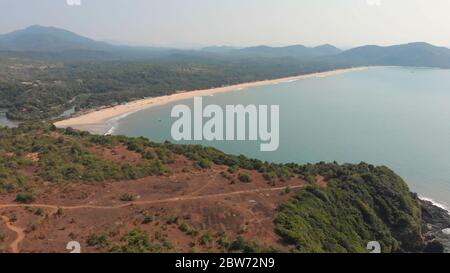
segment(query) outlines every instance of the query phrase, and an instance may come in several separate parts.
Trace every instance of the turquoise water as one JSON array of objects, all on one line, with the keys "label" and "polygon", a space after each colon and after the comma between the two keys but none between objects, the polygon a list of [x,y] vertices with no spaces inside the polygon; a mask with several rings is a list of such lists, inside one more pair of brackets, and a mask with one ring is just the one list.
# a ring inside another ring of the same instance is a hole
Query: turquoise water
[{"label": "turquoise water", "polygon": [[[228,153],[245,155],[275,162],[294,162],[301,163],[325,161],[336,161],[342,163],[357,163],[363,161],[378,165],[386,165],[394,170],[405,179],[413,190],[446,206],[450,206],[450,70],[407,68],[375,68],[367,70],[347,73],[324,78],[316,78],[252,88],[204,97],[203,104],[217,104],[223,106],[229,104],[280,104],[280,148],[274,152],[259,152],[259,142],[240,141],[190,142],[216,147]],[[171,125],[174,120],[169,116],[173,105],[182,103],[192,105],[193,99],[144,110],[130,115],[119,121],[115,133],[131,136],[144,136],[156,141],[172,140],[170,134]]]}]

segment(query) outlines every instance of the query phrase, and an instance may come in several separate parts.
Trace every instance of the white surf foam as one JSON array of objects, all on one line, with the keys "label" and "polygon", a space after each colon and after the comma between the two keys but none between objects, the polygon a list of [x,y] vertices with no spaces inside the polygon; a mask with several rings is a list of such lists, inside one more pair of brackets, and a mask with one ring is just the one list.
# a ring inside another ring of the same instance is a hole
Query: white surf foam
[{"label": "white surf foam", "polygon": [[442,232],[447,235],[450,235],[450,228],[445,228],[447,229],[443,229]]},{"label": "white surf foam", "polygon": [[112,118],[106,121],[106,124],[111,125],[111,128],[103,135],[113,135],[116,130],[120,120],[124,119],[125,118],[130,115],[140,111],[144,109],[139,109],[137,110],[128,112],[118,116]]},{"label": "white surf foam", "polygon": [[299,79],[290,79],[292,80],[287,80],[283,82],[285,83],[289,83],[299,81]]},{"label": "white surf foam", "polygon": [[116,128],[117,127],[113,126],[104,134],[106,136],[111,135],[115,132]]},{"label": "white surf foam", "polygon": [[449,208],[445,205],[441,203],[437,202],[434,200],[430,198],[424,197],[418,197],[422,200],[430,202],[435,206],[445,210],[450,214],[450,212]]}]

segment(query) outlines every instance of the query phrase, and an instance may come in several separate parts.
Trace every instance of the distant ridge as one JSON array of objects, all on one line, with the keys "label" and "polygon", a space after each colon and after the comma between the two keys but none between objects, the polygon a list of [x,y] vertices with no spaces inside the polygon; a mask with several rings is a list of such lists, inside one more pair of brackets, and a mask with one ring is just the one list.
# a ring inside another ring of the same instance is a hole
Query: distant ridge
[{"label": "distant ridge", "polygon": [[48,58],[58,59],[83,60],[127,59],[142,59],[160,56],[162,52],[168,52],[172,49],[165,48],[117,45],[110,44],[106,42],[98,41],[79,35],[73,32],[58,28],[34,25],[24,29],[11,32],[6,34],[0,35],[0,51],[7,52],[7,55],[17,55],[21,57]]},{"label": "distant ridge", "polygon": [[333,55],[338,54],[342,52],[342,50],[332,45],[328,44],[323,44],[325,45],[316,46],[318,47],[313,48],[316,52],[322,55]]},{"label": "distant ridge", "polygon": [[223,46],[213,46],[204,48],[200,50],[189,50],[149,47],[138,47],[114,45],[104,42],[97,41],[60,28],[33,25],[29,27],[6,34],[0,35],[0,56],[14,56],[38,58],[49,58],[67,60],[109,60],[113,59],[130,60],[140,60],[156,58],[172,61],[180,61],[184,62],[197,61],[203,62],[232,60],[249,58],[266,62],[268,58],[277,59],[280,64],[289,63],[288,66],[297,65],[306,65],[311,68],[318,70],[356,66],[377,65],[417,66],[450,68],[450,49],[443,47],[439,47],[423,42],[419,42],[390,46],[367,45],[344,51],[330,44],[326,44],[315,47],[308,47],[301,45],[295,45],[280,47],[273,47],[264,45],[242,48]]},{"label": "distant ridge", "polygon": [[225,46],[211,46],[203,48],[202,47],[202,51],[214,53],[229,53],[233,51],[238,50],[238,48],[237,47]]},{"label": "distant ridge", "polygon": [[388,65],[411,66],[450,68],[450,49],[443,47],[439,47],[423,42],[415,42],[406,44],[390,46],[382,46],[370,45],[354,48],[346,51],[338,55],[328,57],[321,59],[333,63],[357,65]]},{"label": "distant ridge", "polygon": [[261,45],[263,46],[258,46],[245,48],[238,50],[233,51],[233,53],[242,55],[248,54],[269,57],[296,57],[311,58],[329,55],[333,55],[338,54],[342,52],[341,50],[331,45],[324,45],[312,48],[301,45],[296,45],[281,47],[273,47],[267,46]]},{"label": "distant ridge", "polygon": [[73,50],[89,50],[104,51],[113,50],[114,47],[106,43],[97,41],[81,36],[69,31],[53,27],[46,27],[38,25],[34,25],[27,28],[2,35],[0,35],[0,50],[21,51],[52,52],[57,52]]}]

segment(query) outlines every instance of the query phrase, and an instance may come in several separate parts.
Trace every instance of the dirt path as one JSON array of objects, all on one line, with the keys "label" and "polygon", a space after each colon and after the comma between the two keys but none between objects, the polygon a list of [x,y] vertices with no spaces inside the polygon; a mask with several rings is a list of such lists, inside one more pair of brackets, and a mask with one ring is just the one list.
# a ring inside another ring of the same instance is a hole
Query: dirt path
[{"label": "dirt path", "polygon": [[9,218],[5,216],[0,216],[0,217],[5,223],[7,228],[11,230],[17,234],[17,236],[15,240],[10,244],[11,251],[14,253],[19,253],[19,245],[21,241],[25,238],[25,234],[24,229],[12,225]]},{"label": "dirt path", "polygon": [[[84,209],[102,209],[106,210],[123,208],[128,206],[137,205],[148,205],[162,203],[170,203],[174,202],[198,200],[224,197],[238,195],[254,193],[268,192],[285,190],[286,186],[281,187],[265,188],[238,191],[223,193],[205,195],[195,196],[187,196],[177,197],[155,200],[151,200],[135,201],[113,206],[80,205],[70,206],[62,206],[43,204],[21,204],[13,203],[0,205],[0,209],[9,208],[25,207],[40,208],[45,208],[52,209],[52,213],[54,213],[59,209],[69,210]],[[19,253],[19,244],[25,237],[24,229],[12,225],[8,217],[0,215],[1,219],[6,223],[6,227],[16,233],[17,235],[16,239],[9,245],[13,253]],[[295,185],[293,186],[289,186],[290,189],[302,188],[306,185]]]}]

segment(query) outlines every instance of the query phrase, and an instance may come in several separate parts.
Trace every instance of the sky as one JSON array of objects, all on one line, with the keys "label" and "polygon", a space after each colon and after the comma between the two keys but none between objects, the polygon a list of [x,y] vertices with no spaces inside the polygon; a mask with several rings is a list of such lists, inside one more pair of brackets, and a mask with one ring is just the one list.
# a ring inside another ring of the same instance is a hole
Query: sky
[{"label": "sky", "polygon": [[214,45],[243,46],[265,45],[278,46],[298,44],[313,46],[329,43],[344,48],[368,44],[388,45],[420,41],[442,46],[450,46],[450,0],[0,0],[0,33],[5,33],[36,24],[63,28],[94,39],[132,45],[141,45],[192,48]]}]

